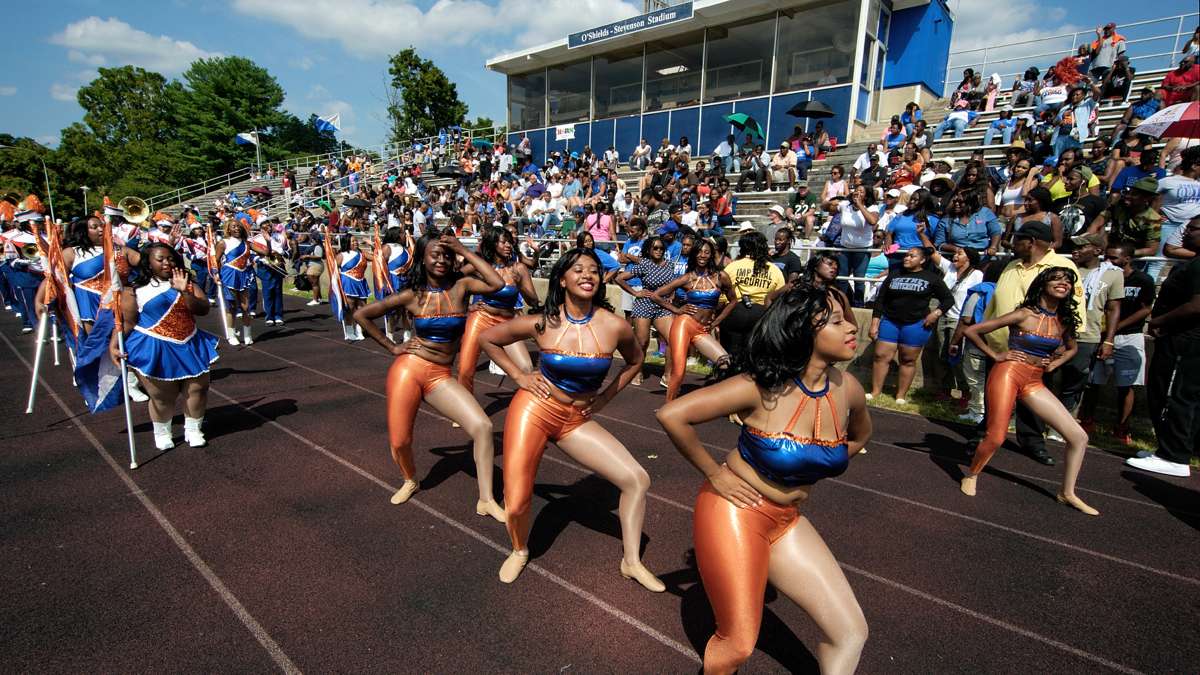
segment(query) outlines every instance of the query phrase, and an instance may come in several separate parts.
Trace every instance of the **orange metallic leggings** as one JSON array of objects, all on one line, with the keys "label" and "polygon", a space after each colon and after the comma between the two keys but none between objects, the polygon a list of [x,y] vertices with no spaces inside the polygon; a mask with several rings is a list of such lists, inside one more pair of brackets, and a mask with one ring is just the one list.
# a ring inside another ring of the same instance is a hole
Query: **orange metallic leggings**
[{"label": "orange metallic leggings", "polygon": [[1040,366],[1014,361],[1004,361],[993,367],[988,377],[986,387],[987,427],[985,436],[976,449],[970,471],[972,475],[980,473],[997,450],[1005,441],[1009,422],[1017,401],[1045,387],[1043,380],[1044,369]]},{"label": "orange metallic leggings", "polygon": [[671,401],[678,396],[686,370],[688,353],[693,342],[696,338],[708,334],[708,330],[691,315],[681,314],[673,318],[668,339],[668,346],[671,359],[671,368],[669,384],[666,400]]},{"label": "orange metallic leggings", "polygon": [[558,441],[590,420],[577,407],[549,398],[542,399],[521,388],[517,392],[508,406],[503,439],[503,466],[504,500],[508,529],[514,550],[525,550],[527,542],[522,540],[528,533],[534,479],[547,442],[551,440]]},{"label": "orange metallic leggings", "polygon": [[386,382],[386,400],[389,447],[393,457],[406,480],[415,480],[416,473],[412,449],[412,439],[414,423],[420,405],[424,397],[443,382],[452,378],[450,366],[434,363],[413,354],[404,354],[395,359],[388,372]]},{"label": "orange metallic leggings", "polygon": [[765,499],[759,507],[740,508],[718,494],[709,482],[705,481],[696,499],[694,514],[694,545],[700,575],[716,619],[716,631],[707,644],[703,659],[706,672],[734,672],[757,641],[763,614],[764,594],[768,578],[771,546],[788,532],[800,517],[795,505],[781,505]]},{"label": "orange metallic leggings", "polygon": [[484,310],[475,309],[469,312],[463,336],[460,343],[458,374],[458,382],[473,394],[474,377],[480,354],[479,335],[487,329],[510,320],[509,317],[497,315]]}]

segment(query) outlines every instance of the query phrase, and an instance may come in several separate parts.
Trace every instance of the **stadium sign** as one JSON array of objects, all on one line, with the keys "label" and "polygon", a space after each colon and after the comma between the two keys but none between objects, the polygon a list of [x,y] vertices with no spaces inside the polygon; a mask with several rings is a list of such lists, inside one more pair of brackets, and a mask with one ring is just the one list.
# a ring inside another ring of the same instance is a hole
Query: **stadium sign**
[{"label": "stadium sign", "polygon": [[569,35],[567,48],[571,49],[588,45],[640,31],[672,23],[688,20],[694,16],[692,1],[674,6],[658,10]]}]

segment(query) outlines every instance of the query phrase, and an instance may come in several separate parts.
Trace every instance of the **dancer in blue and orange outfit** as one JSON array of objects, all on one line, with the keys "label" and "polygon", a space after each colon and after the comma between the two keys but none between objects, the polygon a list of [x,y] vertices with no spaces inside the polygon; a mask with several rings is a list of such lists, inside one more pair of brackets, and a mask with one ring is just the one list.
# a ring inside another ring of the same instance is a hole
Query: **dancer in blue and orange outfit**
[{"label": "dancer in blue and orange outfit", "polygon": [[[407,282],[407,275],[413,263],[412,250],[415,242],[404,227],[392,227],[387,229],[382,240],[377,241],[378,251],[372,258],[373,271],[375,282],[374,294],[377,301],[403,289]],[[405,313],[401,311],[386,314],[387,332],[394,335],[405,321]]]},{"label": "dancer in blue and orange outfit", "polygon": [[[475,512],[505,522],[504,510],[493,498],[494,459],[492,423],[472,394],[464,389],[451,375],[451,367],[465,328],[467,300],[473,294],[495,293],[503,286],[503,281],[495,270],[474,253],[467,251],[455,237],[422,236],[417,242],[413,252],[414,263],[404,288],[380,301],[366,305],[355,312],[354,319],[371,338],[397,357],[387,374],[387,419],[390,450],[405,479],[404,483],[391,499],[393,504],[405,503],[418,488],[412,448],[413,425],[422,399],[458,424],[472,437],[479,495]],[[412,340],[399,344],[387,338],[374,323],[376,319],[400,308],[412,314],[415,334]],[[474,267],[478,276],[467,276],[458,271],[456,256],[461,256]]]},{"label": "dancer in blue and orange outfit", "polygon": [[[854,377],[835,366],[854,358],[858,328],[845,317],[848,310],[831,290],[800,283],[773,301],[755,326],[730,370],[738,374],[677,399],[658,410],[657,418],[683,456],[707,477],[696,499],[694,514],[695,555],[703,585],[715,613],[716,629],[704,652],[704,673],[732,673],[753,654],[762,619],[765,587],[768,582],[810,615],[827,638],[815,650],[822,674],[854,672],[868,633],[864,615],[839,564],[811,522],[798,511],[816,482],[845,472],[850,458],[867,443],[872,429],[862,386]],[[736,447],[719,464],[704,448],[695,426],[736,413],[745,421]]]},{"label": "dancer in blue and orange outfit", "polygon": [[[1070,361],[1076,351],[1075,335],[1079,327],[1073,291],[1077,278],[1072,269],[1052,267],[1042,271],[1031,283],[1024,300],[1015,310],[997,318],[971,325],[964,334],[996,364],[988,374],[986,395],[987,413],[985,438],[978,445],[969,471],[961,481],[961,491],[969,496],[975,496],[978,476],[1006,437],[1007,427],[1018,399],[1061,435],[1067,444],[1062,487],[1056,496],[1057,500],[1090,515],[1099,515],[1098,511],[1083,502],[1074,491],[1088,441],[1088,435],[1061,402],[1043,383],[1043,376]],[[998,354],[981,336],[1001,328],[1009,328],[1008,351]]]},{"label": "dancer in blue and orange outfit", "polygon": [[354,323],[353,314],[365,304],[366,299],[372,294],[366,276],[369,259],[368,255],[364,252],[365,244],[356,246],[352,235],[341,235],[339,245],[340,252],[337,257],[342,293],[346,305],[343,309],[345,339],[351,341],[364,340],[361,327]]},{"label": "dancer in blue and orange outfit", "polygon": [[[677,314],[671,325],[668,341],[671,367],[666,401],[672,401],[678,396],[686,370],[688,352],[693,345],[704,356],[721,368],[728,366],[728,354],[712,333],[737,304],[731,279],[718,267],[715,243],[701,238],[692,247],[687,260],[685,273],[674,281],[656,291],[657,295],[665,300],[678,289],[684,292],[683,305],[671,309]],[[723,296],[727,303],[718,312],[718,306]]]},{"label": "dancer in blue and orange outfit", "polygon": [[227,303],[227,316],[222,319],[229,322],[229,344],[236,346],[240,343],[237,327],[236,318],[240,316],[242,320],[241,341],[248,345],[253,344],[248,290],[254,278],[251,262],[251,251],[247,241],[248,233],[241,221],[237,219],[229,219],[224,223],[225,237],[216,243],[216,257],[221,261],[220,276]]},{"label": "dancer in blue and orange outfit", "polygon": [[[121,295],[124,341],[128,366],[136,373],[150,398],[149,407],[156,447],[161,451],[174,447],[171,425],[175,404],[181,394],[184,398],[184,438],[190,447],[202,447],[206,442],[202,429],[206,408],[211,364],[217,360],[218,338],[197,328],[194,317],[206,315],[211,309],[202,289],[195,286],[188,275],[182,256],[167,243],[150,243],[142,247],[138,271],[132,286],[124,289]],[[115,329],[109,348],[114,362],[119,363],[121,357]]]},{"label": "dancer in blue and orange outfit", "polygon": [[[484,295],[471,307],[459,357],[458,381],[469,391],[473,392],[474,376],[480,353],[479,335],[488,328],[510,320],[517,315],[518,301],[523,298],[528,306],[537,306],[538,300],[528,268],[515,258],[516,241],[507,230],[497,227],[488,227],[484,231],[479,244],[479,255],[494,267],[505,283],[504,287],[495,293]],[[509,356],[523,372],[531,372],[532,360],[523,343],[518,342],[504,347]],[[464,267],[464,273],[470,273],[470,267]]]},{"label": "dancer in blue and orange outfit", "polygon": [[[513,583],[528,562],[531,500],[535,475],[547,441],[555,441],[571,458],[614,483],[621,491],[618,509],[624,554],[619,569],[623,577],[632,578],[652,592],[663,592],[666,586],[641,563],[640,548],[649,476],[620,441],[590,418],[631,382],[641,367],[644,355],[629,324],[612,313],[606,301],[600,262],[593,251],[577,248],[564,253],[551,270],[546,300],[540,315],[521,316],[488,329],[479,338],[484,351],[521,387],[508,406],[504,434],[504,486],[508,528],[514,549],[499,571],[501,582]],[[539,371],[523,371],[503,348],[526,339],[536,340],[541,355]],[[616,351],[625,359],[623,367],[607,387],[602,387]]]}]

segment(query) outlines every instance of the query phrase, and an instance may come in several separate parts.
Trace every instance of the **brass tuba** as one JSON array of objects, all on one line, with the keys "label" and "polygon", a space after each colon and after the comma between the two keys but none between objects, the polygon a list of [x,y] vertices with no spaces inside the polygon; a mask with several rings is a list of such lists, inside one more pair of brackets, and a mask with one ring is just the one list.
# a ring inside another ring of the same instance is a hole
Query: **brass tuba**
[{"label": "brass tuba", "polygon": [[36,243],[28,243],[21,246],[18,251],[21,258],[25,260],[36,260],[40,258],[40,252]]},{"label": "brass tuba", "polygon": [[138,197],[129,196],[120,200],[117,205],[124,213],[124,218],[128,223],[135,224],[139,224],[147,220],[150,214],[146,202]]}]

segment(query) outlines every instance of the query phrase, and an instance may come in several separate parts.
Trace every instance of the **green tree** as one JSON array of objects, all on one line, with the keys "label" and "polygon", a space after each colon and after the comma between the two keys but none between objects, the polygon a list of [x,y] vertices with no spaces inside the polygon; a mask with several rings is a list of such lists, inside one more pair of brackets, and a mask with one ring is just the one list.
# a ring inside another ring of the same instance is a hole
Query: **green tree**
[{"label": "green tree", "polygon": [[254,146],[239,146],[233,141],[238,133],[260,130],[260,137],[264,142],[273,128],[286,122],[286,115],[281,108],[284,98],[284,90],[266,69],[243,57],[233,56],[196,60],[183,75],[185,85],[178,93],[175,109],[177,126],[189,159],[203,176],[213,176],[229,172],[255,162]]},{"label": "green tree", "polygon": [[458,97],[456,85],[448,79],[444,72],[430,60],[420,57],[414,49],[410,47],[392,56],[389,61],[389,74],[393,91],[389,98],[388,113],[392,123],[391,141],[401,143],[407,142],[414,138],[433,135],[441,128],[461,124],[466,116],[468,108]]},{"label": "green tree", "polygon": [[319,132],[315,126],[317,115],[310,114],[307,121],[303,121],[294,115],[287,114],[281,122],[272,128],[270,136],[264,139],[263,153],[264,159],[276,160],[299,156],[337,152],[338,142],[333,131]]},{"label": "green tree", "polygon": [[178,82],[168,82],[162,75],[131,66],[125,66],[118,68],[100,68],[98,77],[78,91],[77,100],[85,112],[83,121],[101,143],[122,144],[141,141],[165,142],[176,138],[176,128],[172,122],[172,106],[180,90]]}]

